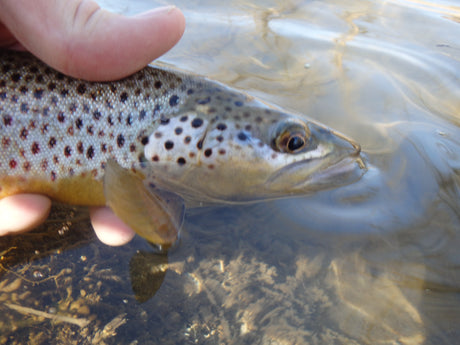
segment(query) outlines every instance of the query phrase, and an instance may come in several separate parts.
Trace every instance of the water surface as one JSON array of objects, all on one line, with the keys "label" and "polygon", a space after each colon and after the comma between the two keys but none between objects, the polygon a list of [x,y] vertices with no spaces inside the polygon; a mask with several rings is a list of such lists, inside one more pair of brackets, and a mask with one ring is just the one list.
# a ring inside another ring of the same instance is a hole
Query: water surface
[{"label": "water surface", "polygon": [[[187,17],[187,29],[183,39],[161,62],[215,79],[282,107],[303,113],[342,132],[362,144],[370,169],[358,183],[309,196],[238,207],[207,208],[188,211],[180,245],[166,257],[156,256],[145,242],[137,238],[123,249],[104,247],[93,237],[84,211],[57,208],[46,226],[18,240],[8,239],[0,244],[1,263],[0,292],[0,343],[23,343],[44,344],[54,340],[78,344],[161,344],[453,344],[460,336],[460,251],[460,174],[460,44],[460,8],[455,1],[258,1],[250,2],[176,1]],[[130,15],[167,2],[106,0],[101,5]],[[49,315],[67,316],[81,321],[74,322]]]}]

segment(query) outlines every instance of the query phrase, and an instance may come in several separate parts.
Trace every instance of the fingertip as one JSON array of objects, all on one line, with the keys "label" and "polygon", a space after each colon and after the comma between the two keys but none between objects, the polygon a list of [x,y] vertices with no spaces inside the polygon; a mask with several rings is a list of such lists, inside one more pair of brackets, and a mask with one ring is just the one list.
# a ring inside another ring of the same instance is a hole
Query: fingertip
[{"label": "fingertip", "polygon": [[83,79],[95,81],[107,81],[120,79],[138,71],[171,49],[181,38],[185,29],[185,18],[182,12],[175,6],[169,6],[155,9],[133,16],[125,16],[109,12],[103,9],[94,14],[90,25],[84,19],[77,22],[86,24],[77,25],[77,30],[73,31],[72,39],[67,41],[65,51],[61,54],[59,62],[61,69],[64,73]]},{"label": "fingertip", "polygon": [[23,232],[31,230],[40,224],[44,222],[48,215],[51,207],[51,200],[44,196],[36,194],[19,194],[0,199],[0,236],[10,234]]},{"label": "fingertip", "polygon": [[95,232],[100,241],[109,246],[120,246],[126,244],[131,241],[136,234],[126,225],[107,207],[92,207],[90,210],[90,217]]}]

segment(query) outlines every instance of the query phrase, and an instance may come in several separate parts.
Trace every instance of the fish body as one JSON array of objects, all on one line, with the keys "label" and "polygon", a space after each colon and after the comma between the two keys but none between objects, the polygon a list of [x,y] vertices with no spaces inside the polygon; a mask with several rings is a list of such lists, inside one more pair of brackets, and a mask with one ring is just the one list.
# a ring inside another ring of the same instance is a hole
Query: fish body
[{"label": "fish body", "polygon": [[[323,125],[294,114],[287,113],[256,100],[248,95],[204,78],[150,66],[122,80],[110,82],[88,82],[66,76],[52,69],[29,54],[0,50],[0,197],[26,192],[45,194],[58,201],[82,205],[110,205],[114,210],[120,195],[107,196],[112,184],[122,192],[123,181],[131,180],[126,185],[149,189],[155,200],[153,208],[165,203],[161,191],[177,194],[189,204],[205,202],[243,202],[283,197],[341,185],[359,177],[365,171],[359,165],[360,149],[359,145]],[[118,173],[106,174],[108,162],[115,172],[120,168],[127,172],[121,181],[117,181]]]}]

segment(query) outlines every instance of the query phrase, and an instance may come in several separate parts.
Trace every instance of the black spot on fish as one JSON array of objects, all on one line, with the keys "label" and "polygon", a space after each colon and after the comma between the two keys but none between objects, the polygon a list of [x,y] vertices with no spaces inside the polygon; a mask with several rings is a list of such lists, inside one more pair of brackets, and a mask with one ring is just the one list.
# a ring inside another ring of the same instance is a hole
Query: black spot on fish
[{"label": "black spot on fish", "polygon": [[74,113],[77,109],[77,107],[76,103],[72,103],[69,105],[69,109],[70,113]]},{"label": "black spot on fish", "polygon": [[174,147],[174,143],[172,141],[168,140],[164,143],[164,145],[165,149],[169,150],[173,148]]},{"label": "black spot on fish", "polygon": [[93,135],[94,134],[93,127],[94,129],[93,125],[88,125],[86,129],[88,134],[91,135]]},{"label": "black spot on fish", "polygon": [[52,82],[48,83],[47,87],[49,91],[54,91],[56,88],[56,83]]},{"label": "black spot on fish", "polygon": [[97,110],[93,112],[93,117],[95,120],[99,120],[101,118],[102,114]]},{"label": "black spot on fish", "polygon": [[163,125],[167,125],[170,121],[170,119],[168,118],[160,118],[160,124]]},{"label": "black spot on fish", "polygon": [[141,110],[139,113],[139,119],[142,120],[146,117],[146,112],[145,110]]},{"label": "black spot on fish", "polygon": [[245,104],[241,101],[236,101],[234,102],[235,106],[240,107],[244,105]]},{"label": "black spot on fish", "polygon": [[20,107],[20,111],[23,113],[28,113],[29,109],[29,107],[26,103],[22,103]]},{"label": "black spot on fish", "polygon": [[68,146],[67,145],[64,149],[64,153],[65,157],[70,157],[72,152],[71,148]]},{"label": "black spot on fish", "polygon": [[145,146],[146,145],[147,145],[149,141],[149,137],[148,136],[144,136],[143,138],[142,136],[141,143],[141,144]]},{"label": "black spot on fish", "polygon": [[82,83],[78,85],[76,89],[76,90],[79,95],[83,95],[86,91],[86,85]]},{"label": "black spot on fish", "polygon": [[28,130],[26,128],[22,128],[20,136],[21,139],[26,140],[28,135]]},{"label": "black spot on fish", "polygon": [[188,116],[182,116],[180,119],[181,122],[184,122],[188,120]]},{"label": "black spot on fish", "polygon": [[223,123],[219,123],[216,127],[218,130],[222,131],[226,129],[227,127],[227,125]]},{"label": "black spot on fish", "polygon": [[122,92],[120,95],[120,101],[123,103],[125,103],[128,98],[128,96],[127,92]]},{"label": "black spot on fish", "polygon": [[237,136],[239,140],[244,141],[248,139],[248,136],[243,132],[239,132]]},{"label": "black spot on fish", "polygon": [[10,126],[12,123],[12,117],[9,115],[4,115],[3,118],[3,122],[5,126]]},{"label": "black spot on fish", "polygon": [[11,161],[10,159],[9,166],[11,169],[15,169],[17,165],[17,164],[16,160],[12,159]]},{"label": "black spot on fish", "polygon": [[22,94],[26,94],[28,92],[28,88],[25,86],[21,86],[19,90]]},{"label": "black spot on fish", "polygon": [[34,155],[40,152],[40,148],[38,143],[37,142],[33,142],[32,146],[31,147],[31,151],[33,155],[34,153]]},{"label": "black spot on fish", "polygon": [[224,138],[221,136],[217,136],[216,139],[218,142],[223,142]]},{"label": "black spot on fish", "polygon": [[7,97],[6,92],[0,92],[0,100],[5,100]]},{"label": "black spot on fish", "polygon": [[201,150],[203,146],[203,139],[202,139],[198,141],[197,146],[198,149]]},{"label": "black spot on fish", "polygon": [[55,181],[56,179],[56,173],[53,171],[51,171],[50,176],[51,181]]},{"label": "black spot on fish", "polygon": [[157,162],[159,161],[159,159],[158,155],[154,155],[152,158],[152,161]]},{"label": "black spot on fish", "polygon": [[87,148],[86,156],[88,159],[92,159],[94,156],[95,152],[93,146],[89,146],[88,150]]},{"label": "black spot on fish", "polygon": [[117,144],[119,148],[123,147],[124,143],[125,143],[125,139],[123,135],[121,134],[119,134],[117,138]]},{"label": "black spot on fish", "polygon": [[180,156],[177,160],[178,165],[182,166],[182,165],[186,164],[186,162],[185,158],[181,157]]},{"label": "black spot on fish", "polygon": [[178,105],[179,101],[179,97],[176,95],[172,95],[169,100],[169,104],[170,106],[174,106]]},{"label": "black spot on fish", "polygon": [[21,79],[21,75],[18,73],[14,73],[14,75],[13,73],[10,79],[12,80],[10,81],[17,82]]},{"label": "black spot on fish", "polygon": [[197,101],[196,102],[201,105],[203,105],[208,104],[211,100],[211,99],[208,95],[208,97],[201,99],[197,99]]},{"label": "black spot on fish", "polygon": [[81,118],[77,118],[75,122],[75,124],[77,128],[78,129],[80,130],[83,126],[83,122]]},{"label": "black spot on fish", "polygon": [[128,115],[126,119],[126,123],[129,127],[130,125],[131,127],[133,120],[131,115]]},{"label": "black spot on fish", "polygon": [[189,144],[191,141],[191,137],[190,136],[186,136],[184,139],[184,143],[187,144]]},{"label": "black spot on fish", "polygon": [[226,152],[226,150],[224,149],[219,149],[218,153],[221,155],[224,155]]},{"label": "black spot on fish", "polygon": [[49,148],[53,148],[55,146],[57,141],[56,140],[54,137],[52,137],[49,139],[48,146]]},{"label": "black spot on fish", "polygon": [[175,133],[176,135],[180,135],[183,131],[184,130],[180,127],[176,127],[175,129]]},{"label": "black spot on fish", "polygon": [[203,120],[200,118],[194,118],[191,123],[192,127],[194,128],[198,128],[203,124]]},{"label": "black spot on fish", "polygon": [[60,95],[65,98],[69,93],[68,89],[65,89],[65,88],[61,90]]},{"label": "black spot on fish", "polygon": [[154,87],[157,89],[160,89],[162,87],[162,83],[161,81],[157,81],[154,83]]},{"label": "black spot on fish", "polygon": [[210,157],[212,154],[212,150],[213,149],[209,148],[204,151],[204,155],[207,157]]},{"label": "black spot on fish", "polygon": [[190,95],[194,93],[194,90],[192,89],[188,89],[187,92],[188,95]]},{"label": "black spot on fish", "polygon": [[40,74],[36,76],[35,81],[38,83],[44,83],[44,79],[43,75]]},{"label": "black spot on fish", "polygon": [[157,139],[161,138],[163,134],[161,133],[163,132],[155,132],[154,135],[156,139],[157,137]]}]

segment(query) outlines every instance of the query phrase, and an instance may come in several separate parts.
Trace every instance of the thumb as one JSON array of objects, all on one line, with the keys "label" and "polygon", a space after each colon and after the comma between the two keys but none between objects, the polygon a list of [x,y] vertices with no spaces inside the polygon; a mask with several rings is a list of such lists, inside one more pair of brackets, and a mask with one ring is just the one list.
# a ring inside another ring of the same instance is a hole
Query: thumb
[{"label": "thumb", "polygon": [[93,0],[2,0],[1,4],[0,19],[23,46],[55,69],[72,76],[89,80],[110,80],[122,78],[142,68],[153,60],[166,52],[175,45],[184,32],[185,20],[180,10],[174,7],[163,7],[130,17],[117,14],[101,9]]}]

